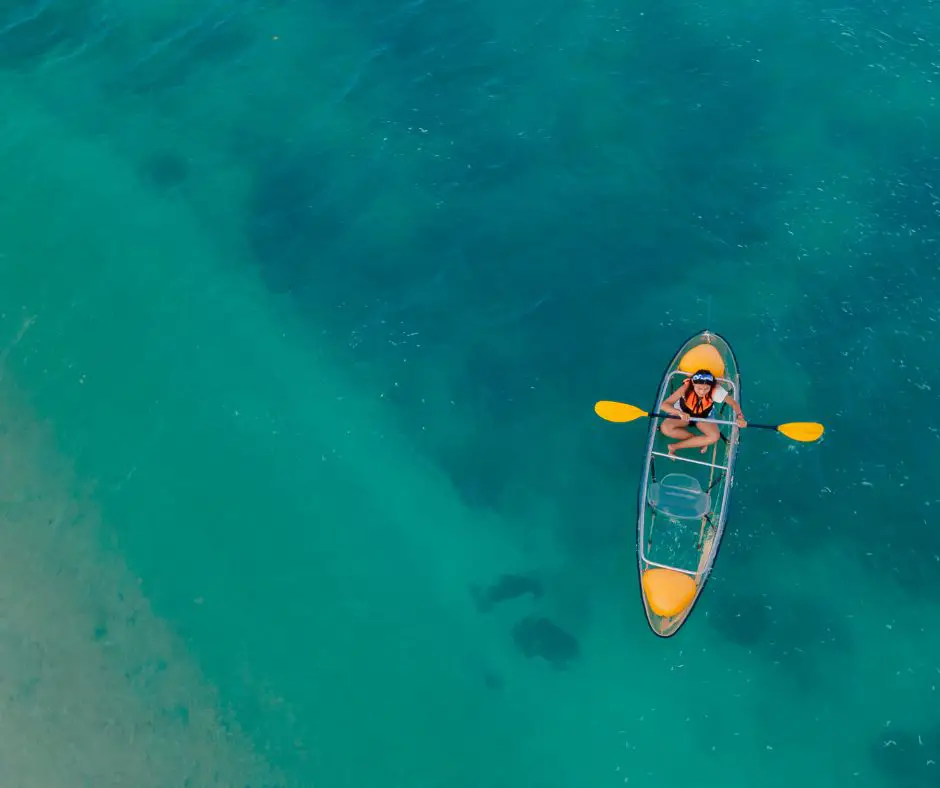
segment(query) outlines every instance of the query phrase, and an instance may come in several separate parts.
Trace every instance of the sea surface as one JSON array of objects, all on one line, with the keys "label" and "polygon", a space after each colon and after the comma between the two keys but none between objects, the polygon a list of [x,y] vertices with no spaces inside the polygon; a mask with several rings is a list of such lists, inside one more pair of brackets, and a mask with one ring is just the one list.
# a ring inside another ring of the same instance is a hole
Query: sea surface
[{"label": "sea surface", "polygon": [[[940,434],[936,417],[940,380],[940,6],[932,0],[497,1],[485,0],[4,0],[0,12],[0,777],[3,788],[155,787],[446,788],[936,788],[940,783]],[[592,412],[599,398],[650,407],[664,366],[688,335],[707,327],[729,339],[740,361],[744,415],[755,422],[822,421],[824,440],[804,445],[769,431],[744,432],[726,540],[704,595],[681,633],[665,641],[649,632],[640,604],[635,554],[636,497],[648,423],[607,424]]]}]

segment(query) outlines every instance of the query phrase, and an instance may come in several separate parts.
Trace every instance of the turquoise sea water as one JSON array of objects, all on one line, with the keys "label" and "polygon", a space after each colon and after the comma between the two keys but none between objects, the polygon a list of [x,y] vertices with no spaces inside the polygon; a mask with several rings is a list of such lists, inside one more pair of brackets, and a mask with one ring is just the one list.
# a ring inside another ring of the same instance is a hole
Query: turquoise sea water
[{"label": "turquoise sea water", "polygon": [[[0,7],[0,677],[0,781],[5,786],[308,786],[319,788],[843,787],[916,788],[940,785],[940,558],[936,344],[940,307],[940,20],[936,3],[697,3],[318,0],[11,0]],[[593,415],[597,398],[649,406],[664,365],[687,335],[707,326],[730,339],[742,367],[744,412],[753,421],[821,420],[825,441],[805,447],[768,432],[744,435],[728,532],[706,593],[678,637],[663,642],[648,632],[638,595],[634,549],[635,498],[647,425],[610,425]],[[503,574],[533,574],[541,590],[487,607],[478,603]],[[541,616],[570,637],[534,646],[516,626]],[[574,644],[566,669],[524,652]]]}]

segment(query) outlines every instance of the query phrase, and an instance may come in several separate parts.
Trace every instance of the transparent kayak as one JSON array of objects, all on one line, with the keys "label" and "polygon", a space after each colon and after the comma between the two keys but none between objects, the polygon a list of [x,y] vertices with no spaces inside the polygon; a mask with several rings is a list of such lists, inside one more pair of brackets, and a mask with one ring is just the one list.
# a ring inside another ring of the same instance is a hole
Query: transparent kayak
[{"label": "transparent kayak", "polygon": [[[725,529],[740,431],[735,424],[732,408],[725,402],[715,405],[708,420],[717,423],[722,437],[703,453],[697,448],[684,450],[671,457],[666,450],[672,441],[659,430],[664,418],[651,416],[648,444],[638,496],[637,551],[642,599],[649,624],[654,633],[662,637],[673,636],[687,620],[711,573]],[[689,338],[679,349],[667,367],[659,387],[651,415],[660,412],[660,404],[684,383],[689,375],[702,368],[709,369],[733,398],[741,403],[740,382],[737,360],[728,342],[719,335],[705,330]],[[692,423],[691,432],[698,434]]]}]

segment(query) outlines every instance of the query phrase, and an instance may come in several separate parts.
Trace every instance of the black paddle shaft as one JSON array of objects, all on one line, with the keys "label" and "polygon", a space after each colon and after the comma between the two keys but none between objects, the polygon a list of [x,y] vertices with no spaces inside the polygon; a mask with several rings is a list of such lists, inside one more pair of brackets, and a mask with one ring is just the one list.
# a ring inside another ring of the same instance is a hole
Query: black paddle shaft
[{"label": "black paddle shaft", "polygon": [[[779,428],[775,425],[766,425],[749,422],[747,423],[748,428],[752,427],[765,429],[776,430]],[[651,415],[661,418],[682,419],[678,415],[661,412],[656,412]],[[690,421],[711,421],[717,423],[727,423],[731,425],[732,421],[724,422],[712,419],[701,419],[693,417],[690,417]]]}]

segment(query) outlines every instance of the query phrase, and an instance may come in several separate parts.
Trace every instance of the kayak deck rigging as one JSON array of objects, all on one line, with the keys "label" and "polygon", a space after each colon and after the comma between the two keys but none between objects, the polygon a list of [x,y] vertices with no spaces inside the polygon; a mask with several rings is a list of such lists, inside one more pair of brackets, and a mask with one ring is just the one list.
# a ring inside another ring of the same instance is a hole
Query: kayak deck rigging
[{"label": "kayak deck rigging", "polygon": [[656,451],[652,451],[652,455],[666,458],[673,460],[683,461],[718,469],[725,471],[729,470],[728,466],[716,464],[670,454]]}]

